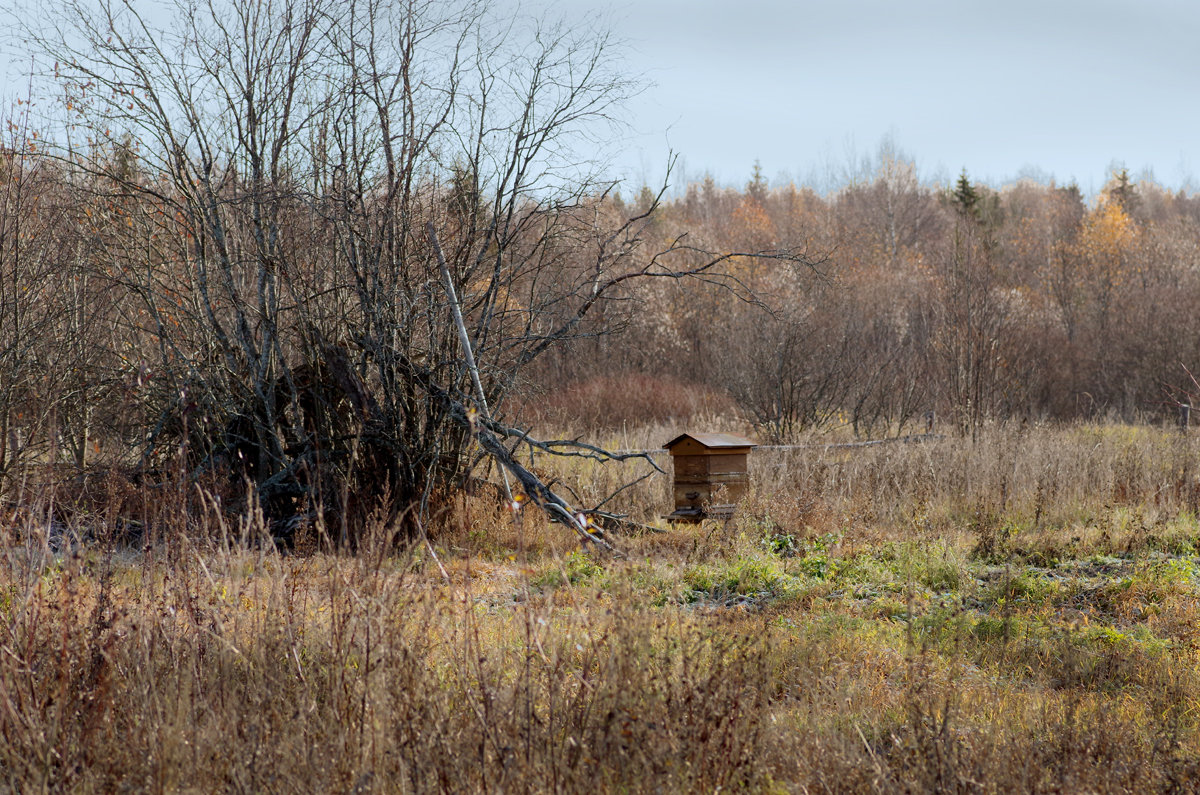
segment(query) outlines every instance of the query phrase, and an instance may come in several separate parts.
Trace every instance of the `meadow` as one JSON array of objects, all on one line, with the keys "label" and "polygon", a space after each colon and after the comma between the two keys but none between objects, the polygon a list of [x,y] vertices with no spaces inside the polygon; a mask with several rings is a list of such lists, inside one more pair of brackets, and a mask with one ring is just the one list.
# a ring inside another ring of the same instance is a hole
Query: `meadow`
[{"label": "meadow", "polygon": [[[6,544],[0,559],[0,787],[8,791],[455,792],[1188,792],[1199,786],[1200,511],[1199,440],[1174,430],[1116,424],[1011,425],[987,427],[975,441],[953,437],[848,450],[818,446],[752,454],[752,488],[733,521],[668,526],[668,480],[659,474],[622,493],[618,509],[653,529],[609,533],[619,556],[580,549],[570,533],[531,509],[514,516],[487,494],[449,498],[425,541],[398,545],[381,518],[352,553],[329,552],[315,535],[278,548],[256,516],[231,517],[199,486],[141,495],[158,509],[134,535],[119,515],[137,487],[108,485],[81,492],[32,485],[3,515]],[[588,505],[646,465],[545,459],[538,471],[572,488]],[[672,429],[652,426],[595,439],[613,446],[655,448]]]}]

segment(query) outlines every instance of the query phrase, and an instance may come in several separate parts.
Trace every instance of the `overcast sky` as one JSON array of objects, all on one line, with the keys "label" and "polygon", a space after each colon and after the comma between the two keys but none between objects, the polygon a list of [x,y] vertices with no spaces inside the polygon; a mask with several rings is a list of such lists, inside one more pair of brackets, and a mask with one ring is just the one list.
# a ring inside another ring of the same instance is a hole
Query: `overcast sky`
[{"label": "overcast sky", "polygon": [[1200,188],[1200,3],[1193,0],[768,0],[639,0],[635,2],[560,0],[551,7],[572,17],[598,11],[627,44],[628,68],[654,82],[629,108],[634,130],[615,166],[635,182],[659,180],[669,149],[680,153],[688,180],[709,172],[723,184],[744,184],[757,158],[768,178],[822,183],[864,155],[873,155],[886,135],[913,158],[925,180],[952,179],[964,166],[973,177],[997,186],[1023,176],[1072,182],[1090,193],[1103,185],[1114,162],[1138,174],[1149,168],[1159,182],[1172,187]]},{"label": "overcast sky", "polygon": [[[826,189],[863,157],[875,154],[885,136],[915,160],[922,178],[932,182],[953,180],[964,166],[973,178],[998,186],[1023,176],[1077,183],[1088,194],[1102,187],[1113,164],[1123,164],[1136,176],[1148,170],[1164,185],[1200,191],[1200,0],[700,0],[493,0],[502,16],[507,13],[564,15],[571,25],[596,16],[622,40],[623,66],[628,74],[644,76],[645,91],[628,106],[629,136],[616,144],[613,171],[636,187],[661,180],[669,151],[681,156],[676,185],[711,174],[723,185],[744,185],[756,159],[772,184],[788,179]],[[23,94],[13,77],[14,52],[7,52],[5,98]],[[144,11],[156,7],[150,0],[134,0]]]}]

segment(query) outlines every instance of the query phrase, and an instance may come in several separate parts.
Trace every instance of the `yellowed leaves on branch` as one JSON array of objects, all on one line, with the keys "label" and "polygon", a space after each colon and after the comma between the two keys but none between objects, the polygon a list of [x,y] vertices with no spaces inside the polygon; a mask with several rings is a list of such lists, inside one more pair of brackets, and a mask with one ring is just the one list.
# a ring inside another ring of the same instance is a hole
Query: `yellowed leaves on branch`
[{"label": "yellowed leaves on branch", "polygon": [[1111,201],[1101,203],[1085,217],[1079,240],[1079,253],[1094,275],[1103,279],[1115,287],[1123,283],[1132,265],[1130,254],[1136,245],[1139,232],[1137,226],[1119,203]]}]

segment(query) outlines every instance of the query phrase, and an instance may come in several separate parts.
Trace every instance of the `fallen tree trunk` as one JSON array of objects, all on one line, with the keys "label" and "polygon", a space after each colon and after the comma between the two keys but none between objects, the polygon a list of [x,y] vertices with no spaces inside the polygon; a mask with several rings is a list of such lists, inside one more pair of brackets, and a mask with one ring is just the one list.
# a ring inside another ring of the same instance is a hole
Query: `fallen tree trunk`
[{"label": "fallen tree trunk", "polygon": [[[502,440],[497,430],[507,436],[517,435],[524,442],[545,448],[523,432],[516,433],[490,420],[483,420],[473,415],[463,399],[456,396],[449,390],[437,384],[429,371],[416,365],[401,354],[397,354],[397,361],[424,390],[447,411],[454,420],[472,431],[482,449],[519,482],[525,494],[554,520],[571,528],[584,543],[591,543],[610,552],[616,552],[612,545],[602,537],[602,531],[588,521],[586,513],[577,511],[565,500],[551,489],[537,476],[517,461]],[[627,456],[607,456],[603,450],[587,445],[583,445],[598,454],[617,461]]]}]

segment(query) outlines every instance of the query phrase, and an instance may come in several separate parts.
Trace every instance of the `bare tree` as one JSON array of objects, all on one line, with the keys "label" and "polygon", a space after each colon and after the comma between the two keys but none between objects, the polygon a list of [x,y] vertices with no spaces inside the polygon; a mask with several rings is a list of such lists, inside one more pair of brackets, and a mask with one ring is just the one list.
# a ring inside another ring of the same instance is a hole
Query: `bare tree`
[{"label": "bare tree", "polygon": [[56,462],[63,424],[78,403],[81,376],[81,338],[71,342],[72,325],[89,322],[80,313],[80,273],[72,268],[71,252],[78,241],[71,220],[73,198],[65,186],[62,169],[38,150],[46,144],[31,124],[26,105],[4,120],[8,139],[0,147],[0,485],[25,462],[36,460]]},{"label": "bare tree", "polygon": [[[643,239],[662,193],[629,218],[613,217],[605,198],[611,189],[578,153],[610,125],[617,107],[636,87],[611,68],[613,44],[603,35],[541,24],[502,23],[476,2],[394,2],[390,0],[238,0],[175,4],[169,19],[149,19],[129,1],[67,2],[52,24],[33,35],[57,66],[75,123],[89,131],[86,143],[59,148],[60,157],[105,182],[126,229],[103,246],[123,285],[142,305],[127,337],[156,350],[155,377],[141,399],[149,421],[142,452],[150,463],[182,443],[194,469],[227,471],[235,482],[250,481],[270,516],[289,517],[337,507],[344,538],[353,508],[386,497],[396,512],[412,522],[427,514],[432,500],[468,474],[483,433],[468,410],[475,402],[426,224],[439,236],[479,367],[485,398],[499,413],[487,432],[516,444],[540,444],[504,420],[504,398],[521,371],[553,347],[600,330],[612,317],[603,307],[630,299],[637,281],[698,277],[739,289],[721,268],[737,253],[705,251],[681,236],[651,250]],[[788,262],[802,259],[796,250],[759,252]],[[483,448],[492,459],[505,459],[490,441]],[[118,150],[127,167],[112,168]]]}]

